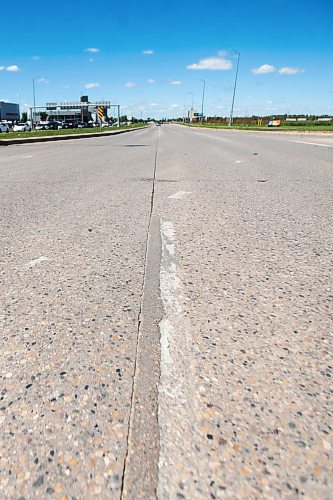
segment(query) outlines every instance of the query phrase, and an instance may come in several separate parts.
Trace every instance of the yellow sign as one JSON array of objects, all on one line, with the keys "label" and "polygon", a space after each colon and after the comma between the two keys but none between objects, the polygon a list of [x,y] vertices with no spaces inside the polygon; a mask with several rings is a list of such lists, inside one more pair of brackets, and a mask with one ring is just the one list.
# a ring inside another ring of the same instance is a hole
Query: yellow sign
[{"label": "yellow sign", "polygon": [[98,109],[98,116],[101,121],[104,115],[104,108],[101,106],[99,106]]}]

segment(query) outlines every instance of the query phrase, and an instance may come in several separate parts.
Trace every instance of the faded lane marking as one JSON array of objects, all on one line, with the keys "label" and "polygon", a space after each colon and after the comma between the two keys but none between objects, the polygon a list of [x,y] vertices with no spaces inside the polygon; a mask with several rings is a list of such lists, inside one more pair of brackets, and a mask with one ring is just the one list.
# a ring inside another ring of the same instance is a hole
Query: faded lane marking
[{"label": "faded lane marking", "polygon": [[28,155],[26,156],[22,156],[22,159],[25,159],[32,158],[32,155]]},{"label": "faded lane marking", "polygon": [[[192,478],[200,478],[200,473],[198,469],[198,452],[193,443],[196,443],[201,450],[202,446],[199,429],[197,396],[195,380],[195,357],[192,337],[193,325],[182,305],[187,302],[182,284],[181,275],[177,265],[177,242],[173,223],[169,220],[161,219],[160,227],[162,250],[160,270],[160,292],[163,309],[163,317],[159,324],[160,332],[161,357],[160,366],[160,381],[158,389],[158,418],[160,433],[160,446],[158,464],[158,471],[157,498],[176,498],[179,490],[179,479],[184,480],[184,498],[196,498],[197,488],[201,488],[200,479],[195,485]],[[170,477],[176,476],[178,480],[170,481]],[[179,469],[179,463],[183,465],[180,473]]]},{"label": "faded lane marking", "polygon": [[332,148],[333,146],[331,145],[324,144],[318,143],[309,142],[305,141],[292,141],[292,142],[301,144],[305,144],[318,146]]},{"label": "faded lane marking", "polygon": [[244,162],[240,160],[236,160],[235,163],[240,164]]},{"label": "faded lane marking", "polygon": [[167,197],[170,199],[181,199],[184,195],[189,194],[191,193],[189,192],[184,191],[181,191],[177,192]]},{"label": "faded lane marking", "polygon": [[171,335],[174,330],[173,326],[168,319],[162,319],[159,324],[160,328],[161,338],[160,337],[161,351],[161,357],[163,358],[163,362],[168,364],[172,363],[172,359],[170,353],[170,340],[169,340]]},{"label": "faded lane marking", "polygon": [[40,258],[29,261],[24,267],[27,269],[31,269],[43,263],[49,262],[52,260],[44,256],[41,256]]},{"label": "faded lane marking", "polygon": [[170,345],[170,336],[174,330],[172,319],[175,315],[179,314],[182,310],[179,299],[180,280],[177,275],[177,268],[174,261],[175,255],[175,234],[172,222],[161,220],[162,257],[160,276],[160,285],[162,302],[165,314],[160,323],[161,341],[161,369],[163,372],[163,364],[172,362],[169,349]]}]

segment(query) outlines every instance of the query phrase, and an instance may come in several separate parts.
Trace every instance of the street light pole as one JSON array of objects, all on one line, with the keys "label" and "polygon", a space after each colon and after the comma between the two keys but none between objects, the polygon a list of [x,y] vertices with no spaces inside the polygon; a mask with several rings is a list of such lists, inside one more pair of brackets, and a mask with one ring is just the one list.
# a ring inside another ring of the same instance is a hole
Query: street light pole
[{"label": "street light pole", "polygon": [[203,83],[202,101],[201,112],[201,124],[203,120],[204,109],[204,105],[205,91],[205,84],[206,84],[205,80],[201,79],[200,79]]},{"label": "street light pole", "polygon": [[233,121],[233,116],[234,104],[236,89],[238,73],[239,66],[240,54],[239,52],[233,49],[233,53],[234,52],[238,55],[236,71],[235,78],[234,86],[232,103],[230,116],[229,125],[230,126],[232,125]]},{"label": "street light pole", "polygon": [[35,79],[34,77],[32,81],[33,97],[33,113],[31,117],[31,127],[33,131],[34,122],[35,110],[36,105],[35,102]]}]

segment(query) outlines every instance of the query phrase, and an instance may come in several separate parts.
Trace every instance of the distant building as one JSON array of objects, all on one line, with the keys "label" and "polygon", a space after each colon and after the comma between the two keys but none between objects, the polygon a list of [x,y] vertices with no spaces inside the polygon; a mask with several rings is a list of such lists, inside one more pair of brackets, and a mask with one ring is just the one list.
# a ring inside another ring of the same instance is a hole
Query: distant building
[{"label": "distant building", "polygon": [[189,110],[188,111],[188,116],[187,116],[190,122],[192,122],[198,119],[198,116],[199,114],[196,109],[192,108]]},{"label": "distant building", "polygon": [[14,103],[10,103],[2,101],[0,101],[0,121],[9,121],[14,122],[12,121],[20,120],[20,114],[19,105]]}]

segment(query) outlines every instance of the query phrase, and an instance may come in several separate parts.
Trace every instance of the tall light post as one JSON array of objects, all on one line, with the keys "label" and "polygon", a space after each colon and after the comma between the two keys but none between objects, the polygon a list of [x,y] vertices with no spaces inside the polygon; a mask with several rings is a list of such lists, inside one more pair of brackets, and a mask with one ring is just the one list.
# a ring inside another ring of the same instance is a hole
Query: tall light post
[{"label": "tall light post", "polygon": [[201,111],[201,124],[203,120],[204,110],[204,106],[205,90],[205,84],[206,84],[205,80],[201,79],[199,80],[203,82],[202,102]]},{"label": "tall light post", "polygon": [[34,77],[32,80],[33,99],[33,113],[31,117],[32,125],[31,123],[31,128],[33,129],[35,113],[36,104],[35,97],[35,80],[39,78],[40,77]]},{"label": "tall light post", "polygon": [[237,60],[237,64],[235,78],[233,94],[231,110],[230,115],[229,126],[231,126],[233,122],[233,116],[234,104],[236,89],[238,73],[239,66],[240,54],[239,52],[233,49],[232,51],[236,53],[238,56]]}]

